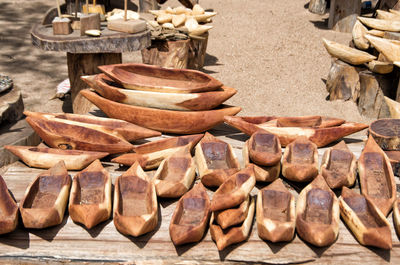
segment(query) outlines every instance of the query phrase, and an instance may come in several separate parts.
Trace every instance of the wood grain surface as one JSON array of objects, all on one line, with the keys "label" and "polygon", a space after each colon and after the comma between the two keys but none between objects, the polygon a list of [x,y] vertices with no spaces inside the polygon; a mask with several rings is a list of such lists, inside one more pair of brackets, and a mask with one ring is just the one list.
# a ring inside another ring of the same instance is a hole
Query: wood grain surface
[{"label": "wood grain surface", "polygon": [[[341,220],[338,238],[334,244],[325,248],[316,248],[304,242],[296,235],[290,243],[274,243],[263,241],[258,237],[255,219],[248,241],[233,245],[219,252],[208,231],[203,239],[198,243],[175,247],[171,242],[168,230],[171,217],[178,199],[171,200],[159,198],[159,223],[155,231],[137,238],[127,237],[119,233],[115,228],[112,219],[102,223],[90,230],[74,223],[66,213],[62,225],[43,230],[23,229],[20,224],[17,230],[7,235],[0,236],[0,262],[10,262],[15,261],[35,264],[39,261],[51,263],[60,262],[112,262],[116,263],[125,262],[148,263],[186,263],[190,264],[202,262],[213,263],[222,261],[227,262],[252,262],[272,264],[305,263],[314,262],[320,264],[332,263],[355,264],[369,263],[378,264],[387,263],[400,264],[400,246],[399,239],[394,231],[392,213],[388,218],[391,228],[393,243],[393,249],[389,251],[361,246]],[[19,162],[15,162],[3,175],[4,179],[18,202],[22,197],[25,189],[33,178],[44,170],[30,168]],[[218,130],[210,132],[232,145],[243,167],[241,149],[248,136],[225,126],[219,126]],[[361,132],[360,136],[344,138],[349,148],[358,158],[364,145],[365,134]],[[127,167],[120,167],[114,163],[104,162],[104,166],[110,173],[114,182],[117,177],[126,171]],[[307,184],[294,185],[284,182],[292,193],[297,199],[299,190]],[[257,183],[251,194],[255,196],[260,189],[268,184],[262,183]],[[318,149],[320,161],[326,147]],[[397,186],[399,191],[400,180],[396,177]],[[211,199],[214,192],[207,190]],[[155,171],[150,171],[149,175],[153,176]],[[71,177],[77,173],[70,171]],[[358,180],[355,189],[359,189]]]}]

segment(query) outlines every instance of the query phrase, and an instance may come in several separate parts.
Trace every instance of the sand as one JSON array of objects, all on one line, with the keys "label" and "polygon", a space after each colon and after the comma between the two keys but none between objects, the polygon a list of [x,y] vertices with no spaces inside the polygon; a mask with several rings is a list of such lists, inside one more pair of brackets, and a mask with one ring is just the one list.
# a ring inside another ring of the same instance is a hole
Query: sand
[{"label": "sand", "polygon": [[[370,120],[359,115],[356,104],[349,101],[327,101],[328,92],[326,90],[324,80],[327,76],[331,62],[331,58],[324,48],[322,42],[322,37],[348,45],[352,34],[335,32],[327,29],[328,14],[318,15],[310,13],[307,8],[308,0],[294,0],[290,1],[272,0],[267,1],[253,0],[246,1],[234,0],[200,0],[200,4],[206,9],[212,9],[218,13],[212,23],[214,27],[210,32],[204,71],[219,79],[226,85],[236,88],[239,92],[227,103],[243,107],[240,115],[325,115],[337,117],[352,121],[366,122]],[[52,7],[55,1],[41,0],[24,1],[20,0],[1,0],[0,5],[0,72],[14,78],[14,84],[22,89],[26,109],[33,111],[61,112],[63,103],[60,99],[49,100],[55,93],[57,84],[68,77],[65,52],[46,52],[31,45],[30,30],[33,24],[39,23],[48,9]],[[140,52],[123,53],[123,62],[141,62]],[[178,0],[170,0],[162,6],[179,6]]]}]

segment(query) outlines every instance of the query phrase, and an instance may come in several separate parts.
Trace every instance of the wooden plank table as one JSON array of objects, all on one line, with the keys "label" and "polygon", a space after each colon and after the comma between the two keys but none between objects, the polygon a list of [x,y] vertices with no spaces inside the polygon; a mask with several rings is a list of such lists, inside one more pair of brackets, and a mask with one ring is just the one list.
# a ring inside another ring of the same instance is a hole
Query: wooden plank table
[{"label": "wooden plank table", "polygon": [[[186,263],[191,264],[201,262],[207,262],[212,263],[221,261],[232,262],[279,263],[306,263],[310,262],[354,264],[369,263],[377,264],[384,263],[400,264],[400,246],[399,239],[394,231],[392,213],[388,218],[391,225],[393,249],[389,251],[361,246],[341,220],[338,240],[332,245],[325,248],[317,248],[306,243],[297,236],[289,243],[274,243],[263,241],[258,237],[256,223],[254,219],[250,237],[247,241],[229,247],[219,253],[208,231],[202,241],[198,243],[175,247],[170,240],[168,228],[177,200],[159,199],[159,224],[155,231],[143,236],[135,238],[122,235],[115,228],[111,219],[90,230],[76,224],[66,215],[62,224],[52,228],[42,230],[24,229],[20,224],[17,230],[7,235],[0,236],[0,262],[22,261],[29,263],[35,263],[39,261],[80,263],[85,261],[92,262],[112,262],[116,263],[125,262]],[[13,193],[17,201],[21,199],[28,184],[43,170],[30,168],[18,161],[10,166],[3,176],[9,188]],[[243,161],[241,153],[244,142],[249,137],[224,125],[210,132],[232,145],[242,165]],[[358,136],[344,138],[352,151],[358,158],[364,145],[365,133],[359,133]],[[121,167],[109,162],[103,162],[104,167],[110,172],[114,182],[116,177],[126,171],[128,167]],[[256,195],[258,190],[267,184],[257,183],[251,194]],[[294,195],[298,196],[297,188],[287,184]],[[320,160],[326,147],[319,149]],[[400,181],[396,176],[397,187],[399,192]],[[155,171],[150,171],[149,175],[153,175]],[[76,172],[69,172],[73,177]],[[210,199],[213,192],[209,191]]]}]

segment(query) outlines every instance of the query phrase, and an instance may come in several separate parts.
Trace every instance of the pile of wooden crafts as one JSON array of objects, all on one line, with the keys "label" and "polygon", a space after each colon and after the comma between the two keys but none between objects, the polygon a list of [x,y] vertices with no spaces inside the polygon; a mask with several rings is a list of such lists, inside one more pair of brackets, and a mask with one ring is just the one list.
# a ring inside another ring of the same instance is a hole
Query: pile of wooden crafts
[{"label": "pile of wooden crafts", "polygon": [[190,134],[203,132],[222,122],[224,116],[237,114],[241,108],[221,104],[234,95],[237,90],[225,86],[220,82],[212,77],[199,71],[183,69],[169,69],[143,64],[118,64],[114,65],[106,65],[98,67],[104,74],[81,78],[98,93],[83,89],[80,93],[110,117],[127,121],[146,128],[162,132],[181,134]]},{"label": "pile of wooden crafts", "polygon": [[391,117],[396,118],[400,117],[400,107],[398,102],[400,93],[396,93],[399,77],[398,70],[394,65],[399,66],[400,56],[400,12],[393,10],[388,11],[378,10],[376,18],[363,17],[359,17],[354,26],[352,33],[352,40],[349,47],[326,39],[323,40],[326,49],[330,55],[339,59],[333,62],[327,80],[327,89],[330,94],[330,99],[333,100],[337,99],[352,100],[358,104],[358,108],[361,114],[373,118],[384,118]]}]

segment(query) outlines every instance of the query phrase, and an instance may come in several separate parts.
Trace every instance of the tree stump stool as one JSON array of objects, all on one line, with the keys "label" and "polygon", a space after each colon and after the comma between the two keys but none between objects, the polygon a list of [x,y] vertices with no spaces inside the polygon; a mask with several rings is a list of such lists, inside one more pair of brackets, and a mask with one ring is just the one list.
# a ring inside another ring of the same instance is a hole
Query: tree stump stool
[{"label": "tree stump stool", "polygon": [[361,0],[331,0],[330,6],[330,10],[328,24],[328,28],[332,29],[336,31],[345,32],[352,32],[353,27],[358,17],[361,13]]}]

